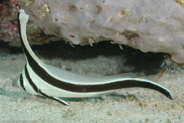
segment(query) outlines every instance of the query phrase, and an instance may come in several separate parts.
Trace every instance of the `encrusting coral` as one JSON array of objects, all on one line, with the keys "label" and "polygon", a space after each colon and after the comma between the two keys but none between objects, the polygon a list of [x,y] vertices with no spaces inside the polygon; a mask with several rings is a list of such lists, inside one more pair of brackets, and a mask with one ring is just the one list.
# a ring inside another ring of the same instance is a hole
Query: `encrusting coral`
[{"label": "encrusting coral", "polygon": [[30,15],[30,19],[39,27],[43,30],[46,35],[53,35],[61,39],[63,39],[73,44],[81,45],[85,45],[89,44],[92,45],[97,42],[106,40],[110,40],[118,44],[122,44],[127,45],[134,48],[139,49],[144,52],[162,52],[167,53],[171,55],[171,59],[179,63],[184,63],[184,34],[183,36],[184,25],[183,21],[184,15],[183,1],[181,0],[137,0],[76,0],[51,0],[15,0],[21,4],[21,8],[25,9],[26,13]]}]

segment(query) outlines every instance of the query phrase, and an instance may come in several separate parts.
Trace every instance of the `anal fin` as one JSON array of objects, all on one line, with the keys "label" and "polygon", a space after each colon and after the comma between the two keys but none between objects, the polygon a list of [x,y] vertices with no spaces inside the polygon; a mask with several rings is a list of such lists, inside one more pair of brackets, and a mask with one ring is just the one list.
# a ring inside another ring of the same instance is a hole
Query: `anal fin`
[{"label": "anal fin", "polygon": [[48,95],[44,93],[40,90],[39,89],[39,94],[40,94],[45,97],[52,99],[64,105],[69,106],[69,104],[65,101],[57,97],[53,97]]}]

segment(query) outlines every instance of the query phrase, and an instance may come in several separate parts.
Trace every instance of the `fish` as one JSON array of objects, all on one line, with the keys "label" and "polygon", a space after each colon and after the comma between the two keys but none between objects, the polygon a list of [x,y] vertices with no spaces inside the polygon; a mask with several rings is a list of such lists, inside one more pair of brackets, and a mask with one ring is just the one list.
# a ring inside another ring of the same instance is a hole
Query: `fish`
[{"label": "fish", "polygon": [[26,63],[24,69],[19,76],[17,81],[19,86],[24,90],[34,95],[38,95],[55,100],[65,105],[69,105],[70,104],[63,99],[67,98],[71,99],[74,98],[78,98],[99,97],[103,95],[106,95],[113,92],[118,89],[137,87],[146,88],[154,90],[159,92],[167,97],[167,98],[172,99],[172,95],[170,91],[166,88],[160,85],[153,81],[147,79],[127,76],[127,74],[123,74],[104,76],[88,76],[75,73],[65,70],[43,63],[36,55],[31,48],[28,41],[27,36],[26,28],[29,17],[22,8],[18,13],[18,18],[19,32],[21,43],[22,48],[26,59]]}]

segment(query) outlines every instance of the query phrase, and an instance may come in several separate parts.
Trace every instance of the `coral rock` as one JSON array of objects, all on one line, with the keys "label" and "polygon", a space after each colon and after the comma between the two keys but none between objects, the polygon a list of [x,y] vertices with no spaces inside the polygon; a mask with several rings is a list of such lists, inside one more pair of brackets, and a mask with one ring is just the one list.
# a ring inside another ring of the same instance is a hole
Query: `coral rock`
[{"label": "coral rock", "polygon": [[183,32],[184,24],[184,7],[182,0],[173,1],[175,0],[107,0],[17,0],[30,16],[30,19],[37,25],[47,34],[51,34],[64,39],[74,44],[84,45],[88,44],[92,45],[93,43],[105,40],[111,40],[119,44],[127,45],[140,50],[144,52],[162,52],[170,54],[172,59],[173,60],[179,63],[184,63],[184,36]]},{"label": "coral rock", "polygon": [[[20,46],[20,38],[18,32],[17,14],[19,9],[20,9],[20,3],[14,0],[1,0],[0,3],[0,41],[10,42],[9,43],[10,45],[19,46]],[[38,26],[31,22],[29,22],[29,24],[27,28],[28,29],[27,34],[28,32],[28,37],[32,44],[33,43],[44,43],[51,40],[58,40],[59,38],[55,36],[51,35],[45,35],[41,29]]]}]

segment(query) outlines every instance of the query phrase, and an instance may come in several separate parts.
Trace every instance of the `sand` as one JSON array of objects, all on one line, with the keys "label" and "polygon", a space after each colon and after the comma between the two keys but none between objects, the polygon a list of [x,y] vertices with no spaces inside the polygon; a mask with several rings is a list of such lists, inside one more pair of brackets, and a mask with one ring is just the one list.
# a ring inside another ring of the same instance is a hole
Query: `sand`
[{"label": "sand", "polygon": [[143,76],[147,74],[152,74],[156,78],[158,83],[166,87],[172,91],[174,99],[170,100],[158,92],[152,90],[139,88],[133,88],[117,90],[114,94],[103,96],[100,98],[93,98],[77,100],[68,100],[69,106],[65,106],[55,101],[48,99],[28,94],[14,84],[16,79],[22,70],[26,61],[24,55],[20,49],[20,48],[11,47],[7,44],[0,41],[0,115],[0,123],[8,123],[12,122],[29,123],[35,122],[36,123],[62,123],[121,123],[184,123],[184,67],[171,62],[167,60],[166,61],[169,66],[163,75],[159,80],[159,74],[163,69],[160,67],[164,60],[164,54],[153,54],[151,53],[145,54],[138,51],[127,48],[123,46],[124,50],[120,50],[119,46],[106,43],[101,43],[92,47],[88,46],[83,47],[79,46],[74,48],[63,43],[53,43],[48,45],[32,47],[41,60],[47,63],[64,69],[82,74],[95,76],[117,74],[127,72],[136,72],[138,75]]}]

